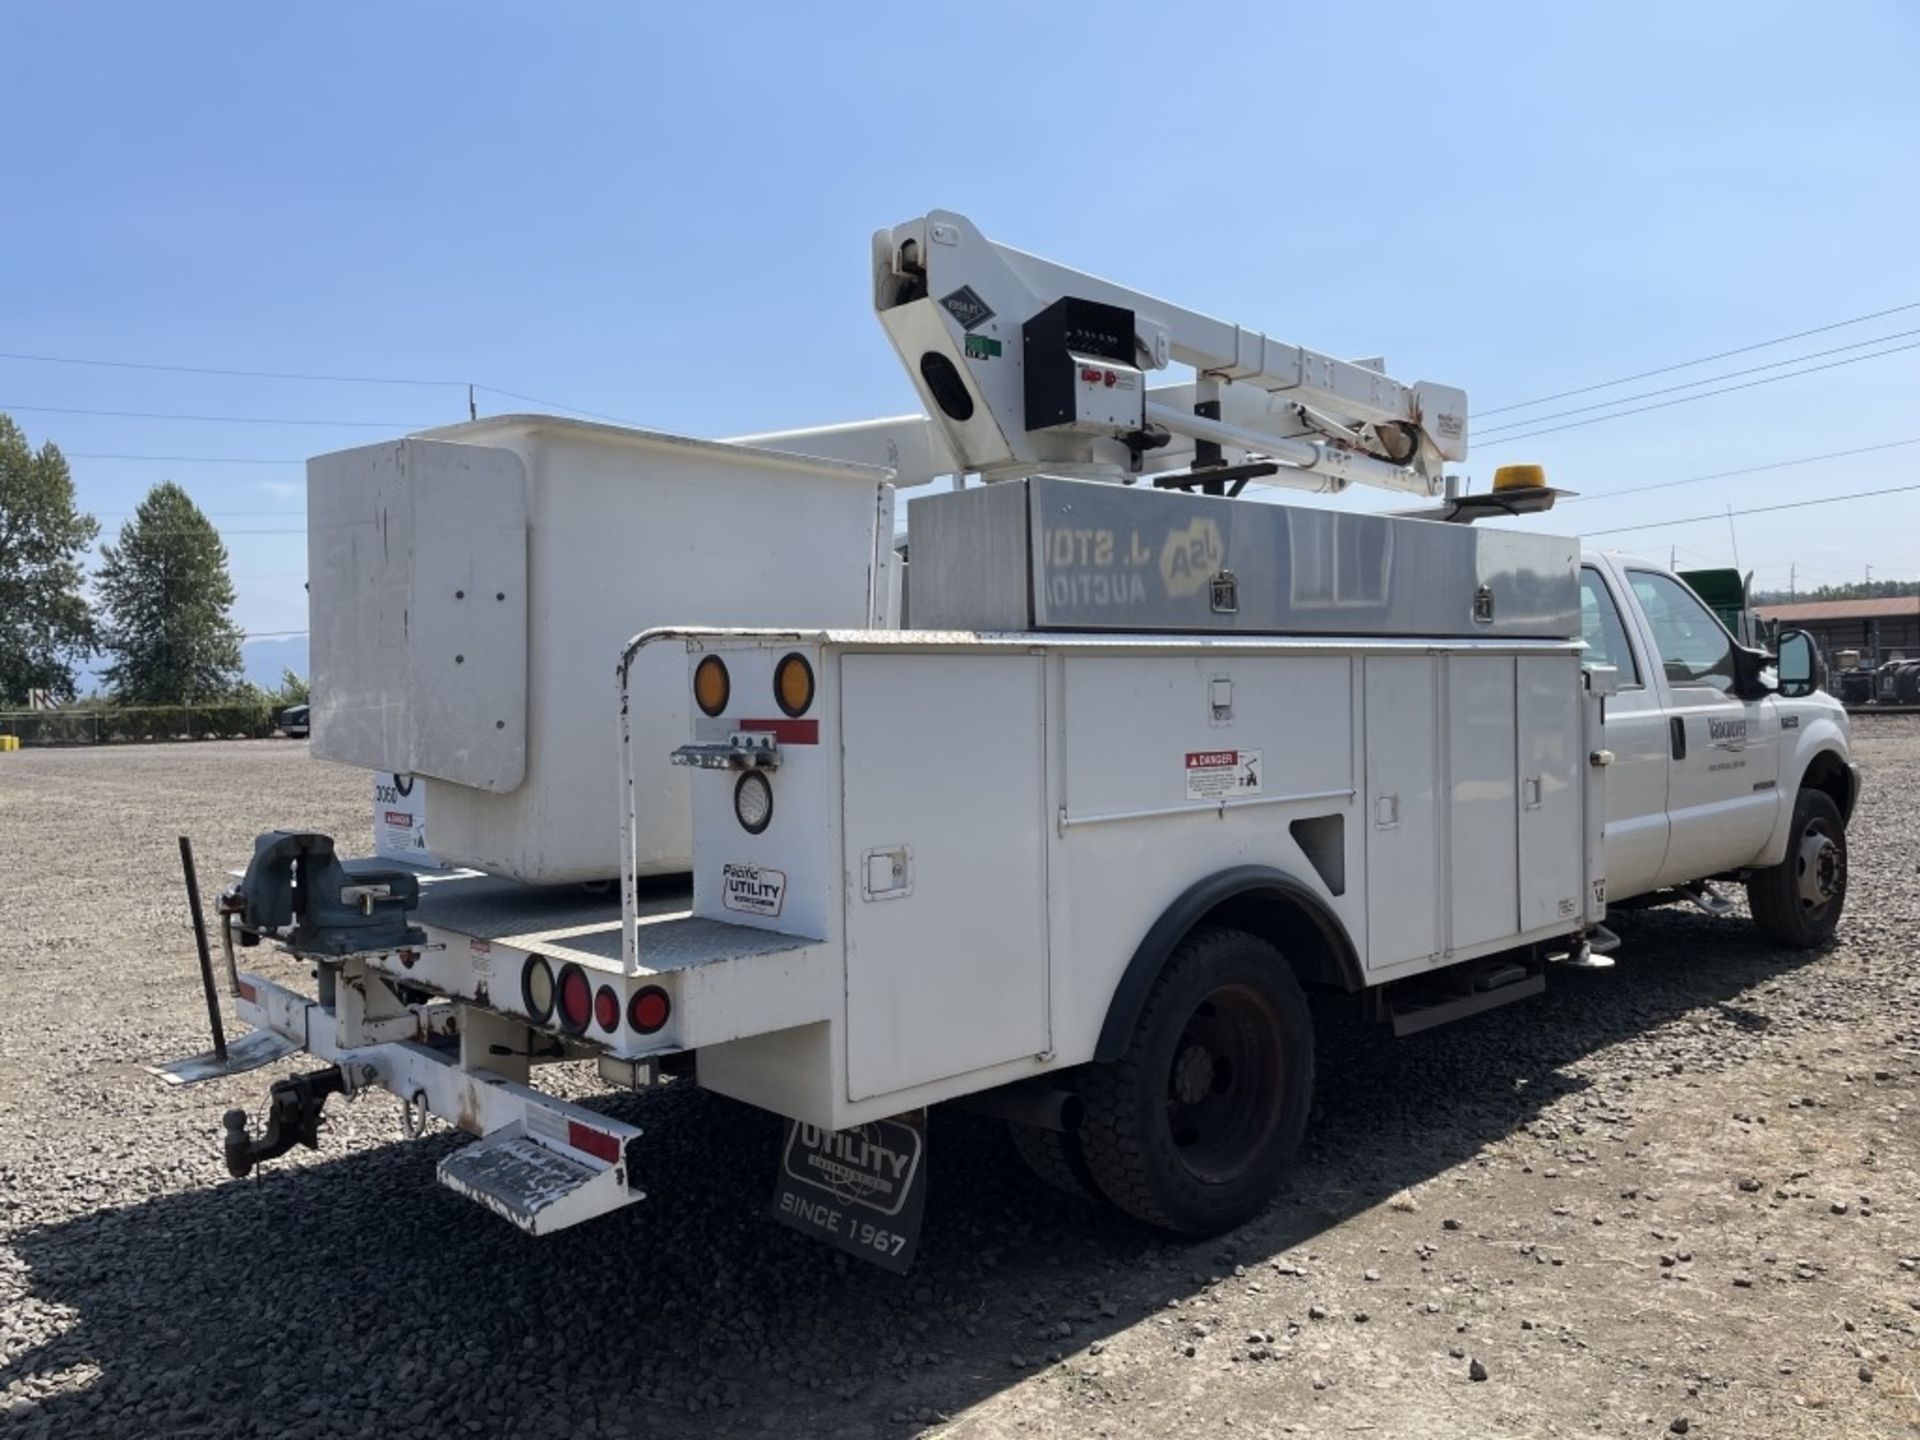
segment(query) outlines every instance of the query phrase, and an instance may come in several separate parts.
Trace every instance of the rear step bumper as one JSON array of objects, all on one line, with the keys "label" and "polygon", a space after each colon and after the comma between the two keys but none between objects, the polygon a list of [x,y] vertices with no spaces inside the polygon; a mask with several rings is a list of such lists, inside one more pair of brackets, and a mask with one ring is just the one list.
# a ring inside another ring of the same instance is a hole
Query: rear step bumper
[{"label": "rear step bumper", "polygon": [[235,1006],[241,1020],[339,1068],[348,1095],[386,1088],[403,1103],[403,1125],[414,1132],[430,1113],[480,1139],[440,1161],[439,1181],[533,1234],[551,1233],[646,1198],[632,1171],[633,1149],[643,1130],[482,1069],[464,1069],[456,1053],[414,1040],[394,1040],[354,1047],[341,1047],[334,1012],[302,995],[254,974],[243,974]]}]

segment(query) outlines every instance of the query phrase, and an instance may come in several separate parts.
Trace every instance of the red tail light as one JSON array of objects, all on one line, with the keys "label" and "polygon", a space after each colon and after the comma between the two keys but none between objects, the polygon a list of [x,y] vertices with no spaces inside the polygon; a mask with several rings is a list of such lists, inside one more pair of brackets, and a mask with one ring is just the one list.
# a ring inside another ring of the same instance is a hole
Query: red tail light
[{"label": "red tail light", "polygon": [[611,987],[603,986],[598,990],[594,1000],[594,1016],[600,1028],[609,1032],[617,1030],[620,1017],[620,1008],[619,999]]},{"label": "red tail light", "polygon": [[642,1035],[656,1032],[666,1024],[671,1012],[670,998],[665,990],[658,986],[647,986],[635,992],[629,1001],[628,1016],[631,1027]]},{"label": "red tail light", "polygon": [[569,963],[563,967],[560,974],[557,1006],[562,1027],[572,1034],[584,1034],[592,1017],[594,1005],[592,984],[582,968],[577,963]]}]

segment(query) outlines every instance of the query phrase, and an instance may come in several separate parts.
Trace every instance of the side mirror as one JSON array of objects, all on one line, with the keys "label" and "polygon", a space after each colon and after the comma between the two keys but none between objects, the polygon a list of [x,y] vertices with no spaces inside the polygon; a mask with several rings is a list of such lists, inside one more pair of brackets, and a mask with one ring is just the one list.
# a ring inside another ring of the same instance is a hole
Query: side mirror
[{"label": "side mirror", "polygon": [[1804,630],[1783,630],[1778,637],[1778,691],[1783,697],[1796,698],[1808,695],[1820,686],[1822,679],[1819,653],[1811,636]]}]

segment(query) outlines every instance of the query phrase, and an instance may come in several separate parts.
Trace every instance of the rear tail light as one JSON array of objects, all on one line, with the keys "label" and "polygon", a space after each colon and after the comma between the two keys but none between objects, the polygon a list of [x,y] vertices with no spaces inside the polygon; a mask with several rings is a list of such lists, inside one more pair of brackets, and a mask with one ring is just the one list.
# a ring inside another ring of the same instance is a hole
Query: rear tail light
[{"label": "rear tail light", "polygon": [[577,963],[569,963],[562,968],[559,977],[557,1009],[562,1027],[572,1034],[584,1034],[591,1020],[594,1004],[592,984],[584,971]]},{"label": "rear tail light", "polygon": [[620,1017],[620,1006],[618,997],[610,986],[602,986],[595,995],[594,1004],[594,1017],[600,1028],[610,1032],[617,1030]]},{"label": "rear tail light", "polygon": [[667,992],[659,986],[647,986],[635,992],[628,1003],[628,1017],[631,1027],[640,1034],[651,1034],[663,1028],[671,1014],[671,1003]]},{"label": "rear tail light", "polygon": [[542,956],[535,954],[529,956],[524,965],[521,979],[523,1003],[527,1014],[536,1024],[545,1024],[551,1018],[555,1000],[555,986],[553,973],[549,962]]}]

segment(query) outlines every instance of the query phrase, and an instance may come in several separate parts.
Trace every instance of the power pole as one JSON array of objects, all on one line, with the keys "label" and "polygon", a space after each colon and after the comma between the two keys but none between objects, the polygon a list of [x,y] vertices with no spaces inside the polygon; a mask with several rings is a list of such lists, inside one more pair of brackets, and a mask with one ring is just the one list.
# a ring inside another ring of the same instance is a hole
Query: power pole
[{"label": "power pole", "polygon": [[1790,603],[1797,597],[1797,562],[1793,562],[1790,566]]}]

